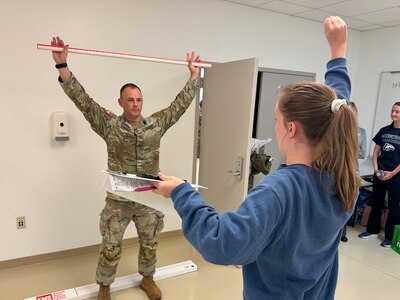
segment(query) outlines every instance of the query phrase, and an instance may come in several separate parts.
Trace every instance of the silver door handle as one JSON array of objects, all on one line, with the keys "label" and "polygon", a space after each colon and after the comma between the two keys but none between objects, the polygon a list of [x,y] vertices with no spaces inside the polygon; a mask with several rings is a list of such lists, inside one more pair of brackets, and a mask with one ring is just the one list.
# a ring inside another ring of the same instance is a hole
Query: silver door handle
[{"label": "silver door handle", "polygon": [[232,174],[232,176],[241,176],[241,172],[239,171],[229,171],[227,172]]},{"label": "silver door handle", "polygon": [[235,171],[227,171],[232,174],[232,176],[238,177],[236,178],[239,180],[243,179],[242,178],[243,164],[243,157],[239,156],[238,156],[235,163]]}]

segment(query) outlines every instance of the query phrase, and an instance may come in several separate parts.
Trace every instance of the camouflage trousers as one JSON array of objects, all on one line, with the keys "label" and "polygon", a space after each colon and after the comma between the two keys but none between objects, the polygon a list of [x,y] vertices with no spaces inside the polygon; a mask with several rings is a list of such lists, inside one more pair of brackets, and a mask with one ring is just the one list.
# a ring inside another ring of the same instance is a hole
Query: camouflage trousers
[{"label": "camouflage trousers", "polygon": [[110,286],[115,280],[118,263],[121,257],[121,246],[124,233],[130,222],[133,221],[136,227],[140,246],[138,257],[138,272],[144,276],[152,276],[155,272],[156,256],[156,252],[158,244],[158,236],[164,226],[163,218],[164,216],[162,212],[138,203],[132,202],[117,201],[107,197],[105,206],[100,215],[100,231],[103,238],[99,251],[99,259],[96,274],[96,283]]}]

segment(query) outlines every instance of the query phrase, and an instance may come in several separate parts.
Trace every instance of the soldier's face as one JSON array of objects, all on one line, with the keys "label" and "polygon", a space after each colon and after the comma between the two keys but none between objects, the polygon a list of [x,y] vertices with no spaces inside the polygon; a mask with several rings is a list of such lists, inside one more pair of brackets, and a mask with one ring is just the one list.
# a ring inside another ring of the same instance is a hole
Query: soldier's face
[{"label": "soldier's face", "polygon": [[127,121],[132,121],[136,122],[140,121],[143,102],[143,99],[141,91],[139,89],[133,88],[128,87],[123,90],[122,97],[118,99],[119,105],[123,108],[124,114],[124,115]]}]

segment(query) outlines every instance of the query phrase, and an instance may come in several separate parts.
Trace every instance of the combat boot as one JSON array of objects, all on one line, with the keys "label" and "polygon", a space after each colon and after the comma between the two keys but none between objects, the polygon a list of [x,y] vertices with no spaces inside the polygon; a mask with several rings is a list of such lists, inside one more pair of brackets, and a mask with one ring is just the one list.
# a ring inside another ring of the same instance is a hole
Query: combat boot
[{"label": "combat boot", "polygon": [[146,293],[147,297],[151,300],[160,300],[162,297],[161,290],[158,288],[153,279],[153,276],[144,276],[140,284],[140,288]]},{"label": "combat boot", "polygon": [[98,295],[98,300],[111,300],[110,291],[110,286],[108,286],[100,285]]}]

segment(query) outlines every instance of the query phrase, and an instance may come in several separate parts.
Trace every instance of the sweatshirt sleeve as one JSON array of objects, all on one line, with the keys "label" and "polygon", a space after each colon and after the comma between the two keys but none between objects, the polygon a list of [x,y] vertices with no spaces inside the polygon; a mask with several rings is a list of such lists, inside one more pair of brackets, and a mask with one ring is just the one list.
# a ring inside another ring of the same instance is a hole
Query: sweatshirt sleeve
[{"label": "sweatshirt sleeve", "polygon": [[[188,240],[201,254],[206,260],[212,263],[226,265],[244,265],[255,261],[262,251],[271,241],[274,233],[283,215],[283,211],[277,197],[272,190],[264,189],[253,189],[248,195],[236,212],[225,212],[220,214],[213,208],[207,205],[198,192],[193,189],[188,183],[183,183],[174,189],[171,195],[175,208],[182,219],[182,229],[185,236]],[[221,199],[221,201],[228,201],[228,199]]]},{"label": "sweatshirt sleeve", "polygon": [[351,82],[349,77],[345,58],[336,58],[331,60],[327,64],[327,70],[325,74],[325,83],[336,91],[337,97],[339,99],[345,99],[348,104],[350,100],[351,86]]}]

